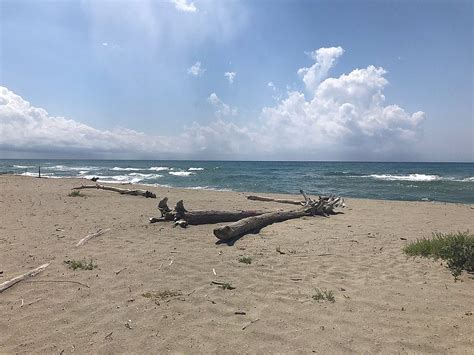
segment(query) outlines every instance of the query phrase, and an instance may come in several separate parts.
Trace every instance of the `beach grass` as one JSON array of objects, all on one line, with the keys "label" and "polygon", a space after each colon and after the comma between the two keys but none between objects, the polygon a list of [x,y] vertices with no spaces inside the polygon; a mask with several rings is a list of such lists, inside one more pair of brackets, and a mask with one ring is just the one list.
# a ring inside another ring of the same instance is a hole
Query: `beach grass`
[{"label": "beach grass", "polygon": [[335,298],[332,290],[320,289],[316,288],[316,292],[312,297],[314,300],[319,301],[328,301],[332,303],[334,303],[335,302]]},{"label": "beach grass", "polygon": [[70,197],[85,197],[85,195],[80,192],[81,191],[75,190],[71,192],[67,195]]},{"label": "beach grass", "polygon": [[407,255],[414,256],[428,257],[436,260],[441,259],[446,261],[448,267],[455,278],[461,275],[462,271],[474,272],[474,235],[468,231],[463,232],[459,232],[446,234],[440,233],[433,233],[433,238],[422,238],[407,245],[403,250]]},{"label": "beach grass", "polygon": [[238,260],[240,263],[251,264],[252,262],[252,258],[248,256],[243,256],[238,259]]},{"label": "beach grass", "polygon": [[90,261],[82,260],[77,260],[73,259],[71,260],[67,260],[63,262],[68,265],[69,265],[70,268],[74,270],[78,269],[85,270],[92,270],[97,267],[97,264],[91,259]]}]

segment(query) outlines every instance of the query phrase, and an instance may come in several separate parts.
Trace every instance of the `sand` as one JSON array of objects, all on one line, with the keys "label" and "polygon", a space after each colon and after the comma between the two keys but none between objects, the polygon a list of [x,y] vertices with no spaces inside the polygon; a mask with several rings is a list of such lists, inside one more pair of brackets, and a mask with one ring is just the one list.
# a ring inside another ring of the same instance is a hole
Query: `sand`
[{"label": "sand", "polygon": [[[423,202],[409,202],[348,199],[344,214],[328,217],[308,217],[272,225],[236,241],[234,245],[216,244],[212,225],[194,226],[184,229],[163,223],[149,224],[147,218],[158,215],[157,200],[97,190],[83,190],[84,197],[68,197],[69,190],[82,181],[71,179],[40,179],[6,175],[0,177],[0,283],[47,262],[52,263],[44,272],[31,279],[20,283],[0,294],[0,353],[167,353],[345,353],[472,353],[474,346],[474,277],[464,273],[457,283],[445,266],[432,260],[407,258],[401,250],[408,242],[440,232],[474,229],[474,207],[470,205]],[[160,197],[169,196],[170,205],[183,198],[188,209],[261,209],[293,208],[288,205],[246,200],[244,193],[148,187]],[[70,269],[63,261],[82,258],[94,260],[99,267],[91,271]],[[335,302],[312,300],[316,288],[333,290]],[[111,228],[108,232],[77,248],[76,241],[101,228]],[[226,291],[211,281],[230,283],[235,289]],[[251,256],[251,265],[238,262],[241,256]],[[75,283],[43,281],[66,281],[82,282],[90,288]],[[143,297],[148,293],[162,297]]]}]

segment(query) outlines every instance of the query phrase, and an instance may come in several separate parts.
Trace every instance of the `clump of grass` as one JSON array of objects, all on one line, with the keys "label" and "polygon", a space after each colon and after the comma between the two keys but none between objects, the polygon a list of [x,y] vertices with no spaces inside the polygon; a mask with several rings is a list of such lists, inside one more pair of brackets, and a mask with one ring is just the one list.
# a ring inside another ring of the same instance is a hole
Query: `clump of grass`
[{"label": "clump of grass", "polygon": [[151,292],[147,292],[142,294],[143,297],[153,299],[158,299],[163,300],[168,299],[174,297],[180,296],[183,294],[182,293],[178,291],[166,290],[162,290],[164,291]]},{"label": "clump of grass", "polygon": [[461,275],[462,271],[474,272],[474,235],[467,232],[461,232],[444,234],[440,233],[433,233],[432,239],[423,238],[411,243],[404,248],[404,252],[408,255],[413,256],[431,257],[436,260],[441,259],[447,261],[447,266],[455,278]]},{"label": "clump of grass", "polygon": [[232,290],[236,288],[234,287],[229,283],[223,283],[225,284],[220,285],[221,288],[225,290]]},{"label": "clump of grass", "polygon": [[252,262],[252,258],[248,256],[243,256],[238,259],[239,262],[247,264],[251,264]]},{"label": "clump of grass", "polygon": [[85,259],[83,260],[77,260],[71,259],[73,260],[65,260],[64,263],[69,265],[70,268],[74,270],[78,269],[85,270],[92,270],[97,267],[97,264],[91,259],[88,263]]},{"label": "clump of grass", "polygon": [[312,297],[314,300],[319,301],[328,301],[332,303],[334,303],[335,302],[335,298],[332,290],[320,289],[316,288],[316,292]]},{"label": "clump of grass", "polygon": [[78,190],[74,190],[67,195],[70,197],[85,197],[85,195],[84,195]]}]

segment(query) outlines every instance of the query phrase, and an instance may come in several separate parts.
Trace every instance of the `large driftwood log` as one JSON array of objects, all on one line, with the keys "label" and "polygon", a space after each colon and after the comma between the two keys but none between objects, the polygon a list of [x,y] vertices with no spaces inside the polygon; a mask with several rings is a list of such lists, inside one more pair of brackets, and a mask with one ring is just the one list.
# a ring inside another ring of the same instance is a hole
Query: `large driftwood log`
[{"label": "large driftwood log", "polygon": [[274,223],[282,222],[291,219],[307,216],[321,215],[326,216],[329,214],[334,214],[334,208],[336,207],[343,206],[343,200],[339,197],[320,198],[316,201],[311,199],[301,190],[302,195],[305,199],[305,205],[298,209],[287,211],[281,211],[271,212],[251,217],[245,218],[228,225],[214,229],[214,234],[218,239],[225,240],[232,239],[246,234],[252,231],[259,230],[264,227]]},{"label": "large driftwood log", "polygon": [[[164,221],[186,221],[189,225],[212,224],[224,222],[233,222],[247,217],[260,215],[264,213],[263,211],[250,210],[242,211],[217,211],[213,210],[193,211],[187,211],[182,200],[178,201],[175,208],[172,211],[167,204],[168,199],[166,197],[158,203],[158,208],[162,214],[162,218],[150,218],[150,222],[152,223]],[[180,222],[179,226],[185,226],[184,222]]]},{"label": "large driftwood log", "polygon": [[17,283],[26,279],[34,276],[41,272],[45,269],[51,264],[47,263],[38,267],[12,279],[1,284],[0,285],[0,293],[4,291]]},{"label": "large driftwood log", "polygon": [[88,189],[88,188],[93,189],[93,188],[117,192],[121,194],[126,194],[130,195],[143,196],[149,198],[156,198],[156,195],[152,192],[147,190],[137,189],[125,189],[108,186],[100,185],[101,184],[98,184],[94,185],[82,185],[79,187],[74,187],[73,190]]}]

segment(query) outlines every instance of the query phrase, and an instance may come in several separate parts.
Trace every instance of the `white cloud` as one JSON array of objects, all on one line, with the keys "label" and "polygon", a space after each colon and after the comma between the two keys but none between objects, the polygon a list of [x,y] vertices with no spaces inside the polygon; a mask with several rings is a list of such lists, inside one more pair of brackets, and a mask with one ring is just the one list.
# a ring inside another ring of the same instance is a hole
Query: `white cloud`
[{"label": "white cloud", "polygon": [[268,82],[267,87],[270,87],[268,88],[272,89],[272,91],[276,91],[276,88],[273,82],[269,81],[271,82]]},{"label": "white cloud", "polygon": [[202,62],[198,61],[194,64],[187,70],[188,74],[198,77],[202,76],[206,70],[207,69],[201,68],[201,63]]},{"label": "white cloud", "polygon": [[144,133],[122,128],[110,130],[99,130],[79,122],[61,117],[51,117],[46,110],[32,106],[29,102],[4,87],[0,87],[0,138],[0,149],[12,151],[53,152],[63,151],[70,152],[78,151],[85,153],[110,153],[137,152],[157,151],[166,152],[171,146],[170,137],[149,137]]},{"label": "white cloud", "polygon": [[231,107],[227,104],[226,104],[218,97],[216,93],[211,93],[207,100],[210,103],[214,106],[216,110],[215,113],[216,117],[229,116],[233,116],[237,115],[238,110],[234,107]]},{"label": "white cloud", "polygon": [[249,117],[248,123],[239,125],[222,119],[237,114],[237,109],[223,102],[216,93],[211,93],[207,100],[215,109],[216,120],[207,125],[194,124],[183,129],[181,134],[174,136],[159,136],[127,129],[100,130],[70,119],[50,116],[45,109],[35,107],[6,88],[0,87],[0,150],[9,151],[54,152],[74,151],[81,152],[86,156],[92,153],[109,153],[114,157],[120,157],[126,154],[138,157],[154,156],[207,158],[292,159],[388,159],[413,150],[420,137],[425,114],[420,111],[410,114],[396,104],[387,104],[383,91],[387,85],[386,70],[370,65],[365,68],[355,69],[347,74],[323,79],[316,87],[306,86],[308,93],[292,90],[273,107],[264,107],[258,117]]},{"label": "white cloud", "polygon": [[175,4],[175,8],[180,11],[193,13],[197,11],[197,9],[193,2],[189,2],[186,0],[173,0],[171,1]]},{"label": "white cloud", "polygon": [[235,72],[227,72],[223,75],[228,79],[229,84],[233,84],[236,74]]},{"label": "white cloud", "polygon": [[320,82],[327,77],[329,71],[334,65],[338,57],[340,57],[344,52],[343,48],[339,47],[332,47],[328,48],[321,48],[310,53],[311,58],[317,62],[309,68],[299,68],[298,73],[302,78],[308,90],[311,91],[315,90]]}]

